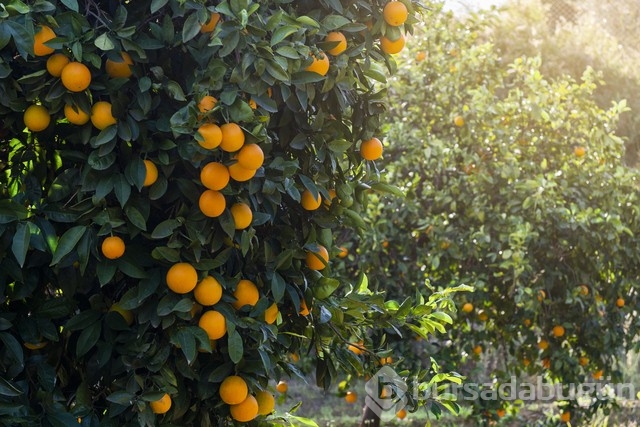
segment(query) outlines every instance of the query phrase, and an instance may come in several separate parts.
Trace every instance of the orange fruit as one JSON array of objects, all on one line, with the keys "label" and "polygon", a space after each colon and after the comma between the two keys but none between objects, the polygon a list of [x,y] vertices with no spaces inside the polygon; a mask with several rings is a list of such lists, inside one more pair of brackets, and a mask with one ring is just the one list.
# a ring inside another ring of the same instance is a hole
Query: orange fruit
[{"label": "orange fruit", "polygon": [[230,406],[230,412],[231,416],[235,421],[244,422],[248,422],[254,419],[258,416],[259,412],[259,405],[257,399],[252,395],[248,395],[241,403],[234,405]]},{"label": "orange fruit", "polygon": [[346,247],[342,246],[341,248],[340,246],[340,251],[337,256],[340,258],[346,258],[348,255],[348,250]]},{"label": "orange fruit", "polygon": [[25,124],[28,129],[33,132],[38,132],[44,130],[49,126],[51,119],[48,110],[44,106],[35,104],[31,105],[25,110],[23,118]]},{"label": "orange fruit", "polygon": [[237,310],[247,305],[253,307],[258,301],[260,297],[258,289],[256,285],[251,280],[243,279],[239,281],[233,294],[236,300],[232,303],[233,307]]},{"label": "orange fruit", "polygon": [[105,70],[108,75],[113,78],[128,78],[132,75],[132,71],[131,66],[133,65],[133,61],[130,55],[126,52],[120,52],[120,57],[121,61],[115,61],[108,58],[105,62]]},{"label": "orange fruit", "polygon": [[204,34],[205,33],[209,33],[213,32],[219,21],[221,17],[221,15],[220,14],[215,12],[211,12],[210,17],[206,23],[201,25],[201,27],[200,32]]},{"label": "orange fruit", "polygon": [[335,199],[337,197],[337,193],[335,189],[329,189],[328,191],[329,197],[323,201],[324,206],[328,209],[331,205],[334,198]]},{"label": "orange fruit", "polygon": [[499,408],[501,409],[496,410],[496,413],[499,418],[505,417],[506,413],[505,409]]},{"label": "orange fruit", "polygon": [[276,386],[276,390],[280,393],[286,393],[288,390],[288,385],[286,381],[282,380],[278,382]]},{"label": "orange fruit", "polygon": [[324,76],[329,72],[330,62],[328,56],[321,51],[320,51],[318,56],[311,54],[312,59],[313,59],[310,65],[306,67],[305,71],[313,72],[318,74]]},{"label": "orange fruit", "polygon": [[582,285],[579,286],[580,290],[580,294],[583,296],[587,296],[589,293],[589,289],[587,285],[582,284]]},{"label": "orange fruit", "polygon": [[377,138],[375,137],[361,143],[360,149],[360,153],[363,158],[371,161],[379,159],[382,155],[383,151],[383,147],[382,142]]},{"label": "orange fruit", "polygon": [[205,113],[211,110],[215,107],[217,103],[217,99],[214,97],[210,95],[205,95],[199,102],[197,106],[198,106],[198,108],[201,113]]},{"label": "orange fruit", "polygon": [[52,53],[56,50],[44,44],[56,37],[55,33],[50,27],[42,25],[39,30],[34,36],[34,41],[33,48],[35,56],[45,56]]},{"label": "orange fruit", "polygon": [[537,298],[539,302],[542,302],[546,297],[546,292],[543,290],[539,290]]},{"label": "orange fruit", "polygon": [[525,357],[522,362],[524,367],[528,367],[530,365],[531,361],[527,358]]},{"label": "orange fruit", "polygon": [[236,230],[242,230],[248,228],[251,224],[253,217],[251,209],[248,204],[242,203],[235,203],[230,209],[234,222]]},{"label": "orange fruit", "polygon": [[144,160],[145,170],[145,178],[143,184],[144,187],[148,187],[152,185],[157,181],[158,175],[158,170],[156,165],[151,161],[146,159]]},{"label": "orange fruit", "polygon": [[463,127],[465,123],[465,121],[463,117],[461,116],[457,116],[454,118],[454,122],[455,126],[459,127]]},{"label": "orange fruit", "polygon": [[194,297],[197,302],[203,306],[211,306],[220,301],[223,291],[222,287],[218,280],[211,276],[207,276],[198,283],[194,289]]},{"label": "orange fruit", "polygon": [[302,299],[300,305],[300,309],[299,314],[303,316],[307,316],[311,313],[310,312],[304,299]]},{"label": "orange fruit", "polygon": [[356,392],[350,391],[348,391],[345,396],[345,401],[348,403],[352,404],[356,402],[358,397]]},{"label": "orange fruit", "polygon": [[462,311],[466,313],[468,313],[472,312],[474,308],[472,303],[465,303],[462,307]]},{"label": "orange fruit", "polygon": [[125,250],[125,243],[120,237],[116,236],[111,236],[104,239],[102,243],[101,248],[102,253],[106,258],[111,259],[118,259],[124,254]]},{"label": "orange fruit", "polygon": [[166,274],[166,282],[169,289],[178,294],[185,294],[191,291],[196,287],[198,280],[198,275],[196,269],[191,264],[184,262],[179,262],[170,267]]},{"label": "orange fruit", "polygon": [[222,139],[220,147],[223,151],[230,152],[234,152],[239,150],[243,146],[245,141],[245,137],[244,133],[242,129],[238,124],[234,123],[226,123],[220,127],[222,134]]},{"label": "orange fruit", "polygon": [[152,411],[156,414],[163,414],[169,411],[170,407],[171,409],[172,402],[171,398],[166,392],[160,399],[149,403]]},{"label": "orange fruit", "polygon": [[406,409],[403,408],[396,412],[396,417],[401,420],[406,418],[407,414],[407,413]]},{"label": "orange fruit", "polygon": [[79,108],[75,108],[69,104],[65,104],[64,109],[64,114],[67,120],[71,123],[77,125],[83,125],[87,123],[90,119],[90,115],[84,111]]},{"label": "orange fruit", "polygon": [[489,318],[488,314],[485,312],[481,310],[478,313],[478,319],[483,322],[486,322]]},{"label": "orange fruit", "polygon": [[268,415],[274,411],[275,405],[275,398],[272,394],[267,391],[258,391],[255,396],[258,403],[258,414],[263,416]]},{"label": "orange fruit", "polygon": [[589,361],[589,359],[587,357],[583,356],[579,358],[579,365],[584,367],[584,366],[588,365]]},{"label": "orange fruit", "polygon": [[549,369],[551,366],[551,359],[549,358],[544,358],[542,361],[542,365],[545,369]]},{"label": "orange fruit", "polygon": [[91,119],[92,124],[98,129],[101,130],[107,129],[106,128],[117,123],[117,121],[112,114],[112,107],[111,103],[104,101],[97,101],[92,107],[90,120]]},{"label": "orange fruit", "polygon": [[219,126],[215,124],[211,123],[205,123],[198,128],[198,132],[202,138],[202,140],[198,140],[199,145],[204,148],[211,150],[217,148],[220,144],[222,140],[222,132]]},{"label": "orange fruit", "polygon": [[344,52],[347,48],[347,41],[345,35],[341,32],[337,31],[333,31],[328,33],[324,40],[326,42],[336,42],[338,43],[326,52],[332,55],[336,56]]},{"label": "orange fruit", "polygon": [[403,50],[405,46],[405,37],[401,34],[399,38],[395,40],[392,40],[384,36],[380,38],[380,47],[383,52],[389,54],[396,54]]},{"label": "orange fruit", "polygon": [[230,405],[236,405],[241,403],[248,397],[248,385],[242,377],[236,375],[232,375],[225,378],[222,382],[219,389],[219,395],[223,402]]},{"label": "orange fruit", "polygon": [[352,344],[350,344],[347,348],[348,350],[357,355],[362,355],[364,351],[364,349],[363,351],[364,345],[363,341],[359,341],[359,342]]},{"label": "orange fruit", "polygon": [[236,157],[238,162],[242,167],[246,169],[255,170],[259,169],[262,165],[264,161],[264,154],[262,149],[256,144],[246,144],[241,148]]},{"label": "orange fruit", "polygon": [[422,51],[421,51],[417,53],[415,58],[417,62],[420,62],[425,60],[427,56],[426,52]]},{"label": "orange fruit", "polygon": [[206,332],[210,340],[216,340],[221,338],[227,333],[226,319],[220,312],[213,310],[208,310],[202,314],[197,325],[201,328]]},{"label": "orange fruit", "polygon": [[318,245],[318,251],[308,251],[306,257],[306,265],[312,270],[321,270],[325,268],[329,261],[329,255],[327,250],[323,245]]},{"label": "orange fruit", "polygon": [[191,318],[193,318],[197,315],[201,313],[203,309],[203,306],[197,302],[193,304],[191,310],[190,308],[190,312]]},{"label": "orange fruit", "polygon": [[310,211],[318,209],[322,203],[322,198],[319,192],[315,198],[310,190],[305,189],[301,196],[301,204],[304,209]]},{"label": "orange fruit", "polygon": [[210,162],[203,167],[200,174],[200,180],[205,187],[211,190],[221,190],[228,185],[230,178],[229,170],[224,164],[217,162]]},{"label": "orange fruit", "polygon": [[523,323],[525,327],[527,327],[531,326],[531,320],[529,319],[524,319]]},{"label": "orange fruit", "polygon": [[218,191],[212,190],[205,190],[201,195],[199,199],[199,207],[201,211],[205,216],[213,218],[220,216],[224,211],[226,207],[226,200],[223,194]]},{"label": "orange fruit", "polygon": [[47,344],[47,342],[45,341],[41,341],[36,343],[25,342],[23,343],[24,347],[30,350],[38,350],[44,348]]},{"label": "orange fruit", "polygon": [[91,82],[91,72],[87,66],[79,62],[69,62],[62,70],[60,78],[64,87],[73,92],[81,92],[87,89]]},{"label": "orange fruit", "polygon": [[541,350],[546,350],[549,346],[548,340],[542,339],[538,342],[538,348]]},{"label": "orange fruit", "polygon": [[293,363],[297,363],[300,359],[299,355],[296,353],[291,353],[289,356]]},{"label": "orange fruit", "polygon": [[406,6],[402,2],[398,1],[389,1],[385,6],[383,10],[383,17],[385,21],[388,25],[394,26],[398,26],[404,24],[408,17],[408,11]]},{"label": "orange fruit", "polygon": [[124,309],[117,303],[113,303],[110,308],[109,311],[117,312],[117,313],[121,315],[127,324],[130,325],[133,323],[134,317],[133,313],[130,310]]},{"label": "orange fruit", "polygon": [[571,417],[571,413],[567,411],[566,411],[562,413],[560,417],[561,422],[568,423],[570,422]]},{"label": "orange fruit", "polygon": [[279,311],[278,307],[276,303],[273,303],[270,307],[265,310],[264,315],[265,322],[268,324],[274,324],[277,319]]},{"label": "orange fruit", "polygon": [[481,354],[483,349],[480,345],[476,345],[472,350],[475,355],[479,355]]},{"label": "orange fruit", "polygon": [[574,147],[574,154],[575,156],[581,158],[582,156],[583,158],[586,153],[586,151],[585,147],[581,146],[578,146]]},{"label": "orange fruit", "polygon": [[553,327],[552,333],[554,337],[559,338],[565,335],[565,329],[564,327],[560,325],[557,325]]},{"label": "orange fruit", "polygon": [[243,182],[247,181],[255,176],[256,170],[247,169],[243,167],[237,162],[228,167],[230,177],[234,180],[238,182]]},{"label": "orange fruit", "polygon": [[616,306],[620,308],[624,307],[625,305],[625,300],[622,298],[618,298],[616,301]]},{"label": "orange fruit", "polygon": [[598,380],[602,378],[603,374],[603,370],[599,370],[597,371],[592,373],[592,377],[596,380]]},{"label": "orange fruit", "polygon": [[65,55],[61,53],[55,53],[48,58],[46,62],[46,67],[49,74],[55,77],[60,77],[63,69],[71,60]]}]

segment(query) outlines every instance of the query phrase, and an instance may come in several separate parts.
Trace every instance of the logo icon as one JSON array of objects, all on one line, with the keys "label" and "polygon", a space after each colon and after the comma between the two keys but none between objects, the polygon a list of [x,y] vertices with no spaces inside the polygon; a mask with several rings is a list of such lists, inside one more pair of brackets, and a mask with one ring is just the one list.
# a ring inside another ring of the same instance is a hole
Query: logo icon
[{"label": "logo icon", "polygon": [[365,390],[367,394],[365,398],[365,403],[376,415],[380,416],[383,412],[391,410],[398,411],[406,406],[407,402],[407,398],[406,394],[408,389],[407,383],[396,373],[394,369],[388,366],[383,366],[365,385]]}]

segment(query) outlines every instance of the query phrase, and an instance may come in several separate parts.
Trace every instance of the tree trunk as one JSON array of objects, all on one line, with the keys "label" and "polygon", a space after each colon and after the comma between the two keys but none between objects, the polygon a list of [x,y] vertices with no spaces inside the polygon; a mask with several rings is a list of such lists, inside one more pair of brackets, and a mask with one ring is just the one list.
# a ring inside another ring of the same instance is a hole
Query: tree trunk
[{"label": "tree trunk", "polygon": [[380,419],[378,416],[369,406],[365,405],[363,409],[363,416],[362,421],[359,427],[380,427]]}]

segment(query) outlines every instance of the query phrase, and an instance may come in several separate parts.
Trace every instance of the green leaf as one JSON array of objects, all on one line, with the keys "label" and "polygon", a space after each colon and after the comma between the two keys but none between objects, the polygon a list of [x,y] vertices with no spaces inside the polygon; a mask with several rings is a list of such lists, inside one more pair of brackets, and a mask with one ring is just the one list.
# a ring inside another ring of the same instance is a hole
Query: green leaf
[{"label": "green leaf", "polygon": [[14,361],[20,366],[24,366],[24,356],[22,348],[16,338],[12,335],[3,331],[0,335],[0,341],[2,341],[4,345],[5,353],[10,359]]},{"label": "green leaf", "polygon": [[326,277],[322,277],[316,285],[312,288],[314,296],[318,299],[322,300],[327,298],[337,290],[340,285],[340,281],[336,279]]},{"label": "green leaf", "polygon": [[107,51],[112,50],[115,48],[114,42],[109,37],[108,33],[103,33],[95,39],[94,44],[97,48],[103,51]]},{"label": "green leaf", "polygon": [[107,396],[106,400],[113,403],[124,406],[132,406],[135,395],[131,393],[124,391],[116,391]]},{"label": "green leaf", "polygon": [[8,380],[1,376],[0,377],[0,395],[10,397],[16,397],[24,394],[16,385]]},{"label": "green leaf", "polygon": [[172,80],[167,82],[166,87],[167,91],[172,98],[173,99],[179,101],[186,101],[186,98],[183,90],[179,83],[175,81]]},{"label": "green leaf", "polygon": [[345,139],[337,139],[332,141],[328,144],[328,148],[332,151],[336,153],[341,154],[347,151],[353,144],[352,142],[348,141]]},{"label": "green leaf", "polygon": [[157,239],[162,239],[168,237],[172,235],[176,228],[180,227],[180,222],[175,219],[169,219],[162,222],[156,226],[151,235],[152,238]]},{"label": "green leaf", "polygon": [[109,126],[100,132],[92,144],[93,147],[98,147],[114,140],[117,135],[117,126],[113,125]]},{"label": "green leaf", "polygon": [[54,266],[60,262],[64,256],[68,255],[75,247],[79,241],[86,231],[86,226],[74,226],[65,232],[61,237],[54,253],[51,261],[50,266]]},{"label": "green leaf", "polygon": [[283,298],[285,293],[286,287],[286,283],[283,277],[278,273],[274,271],[271,281],[271,291],[275,302],[280,302]]},{"label": "green leaf", "polygon": [[126,206],[124,210],[125,214],[132,224],[142,231],[146,231],[146,221],[142,214],[141,214],[139,210],[132,206]]},{"label": "green leaf", "polygon": [[239,334],[237,330],[233,330],[228,337],[228,348],[229,356],[232,362],[236,364],[242,360],[244,348],[243,350],[243,344],[241,335]]},{"label": "green leaf", "polygon": [[198,20],[198,13],[192,13],[184,22],[182,32],[182,39],[183,43],[187,43],[187,42],[195,37],[200,31],[201,26]]},{"label": "green leaf", "polygon": [[91,350],[95,345],[100,337],[101,333],[101,322],[95,322],[83,329],[79,336],[76,347],[76,356],[81,357]]},{"label": "green leaf", "polygon": [[9,198],[4,200],[0,200],[0,224],[7,224],[17,220],[22,220],[28,218],[28,212],[26,208],[20,204],[15,202]]},{"label": "green leaf", "polygon": [[372,189],[379,192],[388,193],[398,197],[405,197],[405,194],[398,187],[385,183],[379,182],[371,185]]},{"label": "green leaf", "polygon": [[20,267],[23,267],[26,259],[27,252],[29,248],[30,238],[30,230],[27,224],[22,222],[17,225],[15,235],[14,233],[12,244],[12,251]]},{"label": "green leaf", "polygon": [[168,0],[152,0],[150,8],[151,13],[153,14],[160,10],[163,7],[168,3]]},{"label": "green leaf", "polygon": [[171,343],[178,346],[182,351],[186,359],[188,364],[191,365],[195,359],[197,354],[196,343],[195,337],[190,328],[181,328],[171,335],[170,339]]},{"label": "green leaf", "polygon": [[299,30],[299,27],[289,26],[291,25],[286,25],[278,28],[273,32],[270,43],[272,47],[284,40],[288,36],[295,33]]},{"label": "green leaf", "polygon": [[340,15],[329,15],[322,20],[322,24],[326,29],[328,31],[336,30],[346,25],[351,23],[351,21],[345,17]]},{"label": "green leaf", "polygon": [[69,9],[72,11],[77,12],[79,11],[79,8],[77,0],[60,0],[62,4],[63,4]]}]

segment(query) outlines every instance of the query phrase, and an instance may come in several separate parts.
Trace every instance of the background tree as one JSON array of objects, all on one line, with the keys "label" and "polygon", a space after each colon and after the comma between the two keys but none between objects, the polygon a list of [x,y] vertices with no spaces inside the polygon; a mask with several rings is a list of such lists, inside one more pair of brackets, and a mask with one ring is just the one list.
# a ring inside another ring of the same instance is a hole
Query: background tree
[{"label": "background tree", "polygon": [[[381,295],[351,284],[332,268],[337,249],[332,229],[339,227],[363,227],[362,201],[355,193],[379,180],[375,163],[362,158],[359,145],[377,135],[386,98],[379,82],[395,64],[380,40],[396,49],[416,21],[414,3],[404,2],[406,23],[386,24],[383,11],[387,1],[204,1],[144,0],[132,2],[63,0],[26,2],[11,0],[0,7],[0,108],[1,124],[0,277],[0,425],[154,425],[158,422],[186,425],[224,425],[232,423],[311,423],[288,414],[265,419],[273,410],[272,382],[299,371],[287,355],[307,352],[313,361],[317,383],[327,388],[342,372],[363,375],[378,369],[373,330],[411,326],[421,330],[421,321],[451,310],[451,298],[439,299],[432,310],[400,312]],[[360,354],[347,350],[355,344]]]}]

